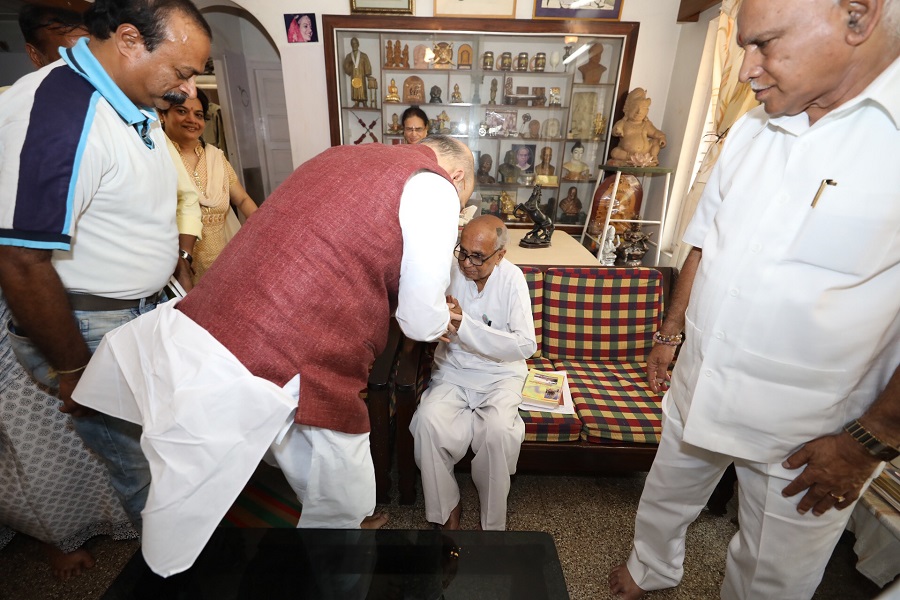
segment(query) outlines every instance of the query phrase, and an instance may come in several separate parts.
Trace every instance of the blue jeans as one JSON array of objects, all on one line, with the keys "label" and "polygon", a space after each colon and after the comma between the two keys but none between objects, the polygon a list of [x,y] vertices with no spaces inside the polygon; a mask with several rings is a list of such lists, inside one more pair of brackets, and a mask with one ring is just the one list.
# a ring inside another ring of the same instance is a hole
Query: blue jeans
[{"label": "blue jeans", "polygon": [[[110,474],[111,482],[132,522],[137,530],[141,531],[141,512],[146,502],[151,477],[148,463],[140,447],[141,426],[136,424],[96,412],[93,416],[72,418],[75,428],[87,447],[94,451],[104,462]],[[95,351],[103,336],[108,332],[155,308],[157,304],[146,304],[139,308],[111,311],[75,311],[74,316],[90,350]],[[53,389],[58,389],[58,382],[49,376],[50,366],[38,348],[28,338],[8,331],[10,342],[19,361],[35,380]]]}]

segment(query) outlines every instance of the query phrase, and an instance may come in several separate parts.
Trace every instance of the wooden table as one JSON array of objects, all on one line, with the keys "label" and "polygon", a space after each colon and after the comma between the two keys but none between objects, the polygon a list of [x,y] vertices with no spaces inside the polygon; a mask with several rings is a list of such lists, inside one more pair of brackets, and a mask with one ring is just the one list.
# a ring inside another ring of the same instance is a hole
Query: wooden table
[{"label": "wooden table", "polygon": [[526,248],[519,246],[519,242],[531,229],[510,229],[509,231],[509,240],[505,258],[516,265],[531,265],[540,267],[557,266],[587,266],[594,267],[599,266],[599,261],[591,252],[566,232],[557,230],[553,234],[550,247],[544,248]]}]

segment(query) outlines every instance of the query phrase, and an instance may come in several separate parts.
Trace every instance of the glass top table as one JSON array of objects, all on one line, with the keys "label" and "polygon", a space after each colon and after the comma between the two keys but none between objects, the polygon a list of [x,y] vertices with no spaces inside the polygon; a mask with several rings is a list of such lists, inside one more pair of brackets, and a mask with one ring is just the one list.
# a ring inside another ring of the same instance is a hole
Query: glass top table
[{"label": "glass top table", "polygon": [[181,598],[228,600],[233,599],[262,600],[299,599],[333,600],[432,599],[569,599],[554,540],[547,532],[503,532],[415,530],[343,530],[218,528],[191,569],[165,579],[150,572],[139,550],[106,592],[102,600]]}]

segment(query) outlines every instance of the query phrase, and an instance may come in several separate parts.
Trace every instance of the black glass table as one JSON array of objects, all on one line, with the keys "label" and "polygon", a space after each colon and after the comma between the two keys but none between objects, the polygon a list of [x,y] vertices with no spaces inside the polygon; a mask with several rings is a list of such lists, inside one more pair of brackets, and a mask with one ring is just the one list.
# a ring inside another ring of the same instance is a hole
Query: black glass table
[{"label": "black glass table", "polygon": [[412,530],[331,530],[219,528],[191,568],[184,572],[165,579],[152,573],[138,550],[105,594],[102,600],[231,600],[332,599],[336,600],[451,599],[465,600],[496,599],[569,599],[554,540],[547,532],[503,532]]}]

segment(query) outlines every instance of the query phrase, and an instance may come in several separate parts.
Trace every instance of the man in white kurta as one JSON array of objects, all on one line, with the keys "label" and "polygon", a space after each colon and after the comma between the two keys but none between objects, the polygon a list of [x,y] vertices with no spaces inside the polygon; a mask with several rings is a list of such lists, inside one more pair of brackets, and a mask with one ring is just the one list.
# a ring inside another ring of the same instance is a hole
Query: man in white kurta
[{"label": "man in white kurta", "polygon": [[900,148],[900,32],[886,23],[886,13],[900,16],[899,0],[862,2],[849,11],[831,0],[804,0],[790,4],[772,0],[744,0],[738,17],[739,39],[746,51],[740,75],[763,104],[733,126],[684,240],[692,247],[647,364],[651,387],[659,388],[683,330],[685,342],[665,398],[662,439],[638,509],[633,550],[626,564],[610,573],[610,591],[619,598],[636,599],[648,590],[676,586],[683,574],[685,529],[698,515],[725,468],[734,461],[739,478],[739,531],[729,545],[722,598],[810,599],[860,494],[900,439],[900,235],[900,173],[895,164]]},{"label": "man in white kurta", "polygon": [[472,477],[480,498],[481,510],[480,526],[486,530],[505,530],[510,475],[514,473],[525,431],[524,423],[518,413],[527,368],[525,360],[537,350],[528,284],[520,269],[504,259],[507,231],[502,221],[492,216],[483,216],[470,221],[465,227],[455,253],[458,263],[452,270],[447,302],[455,306],[453,320],[459,323],[457,333],[440,343],[435,353],[435,369],[410,426],[415,442],[415,459],[421,470],[427,520],[450,529],[459,528],[460,495],[453,468],[471,446],[475,454],[471,467]]}]

